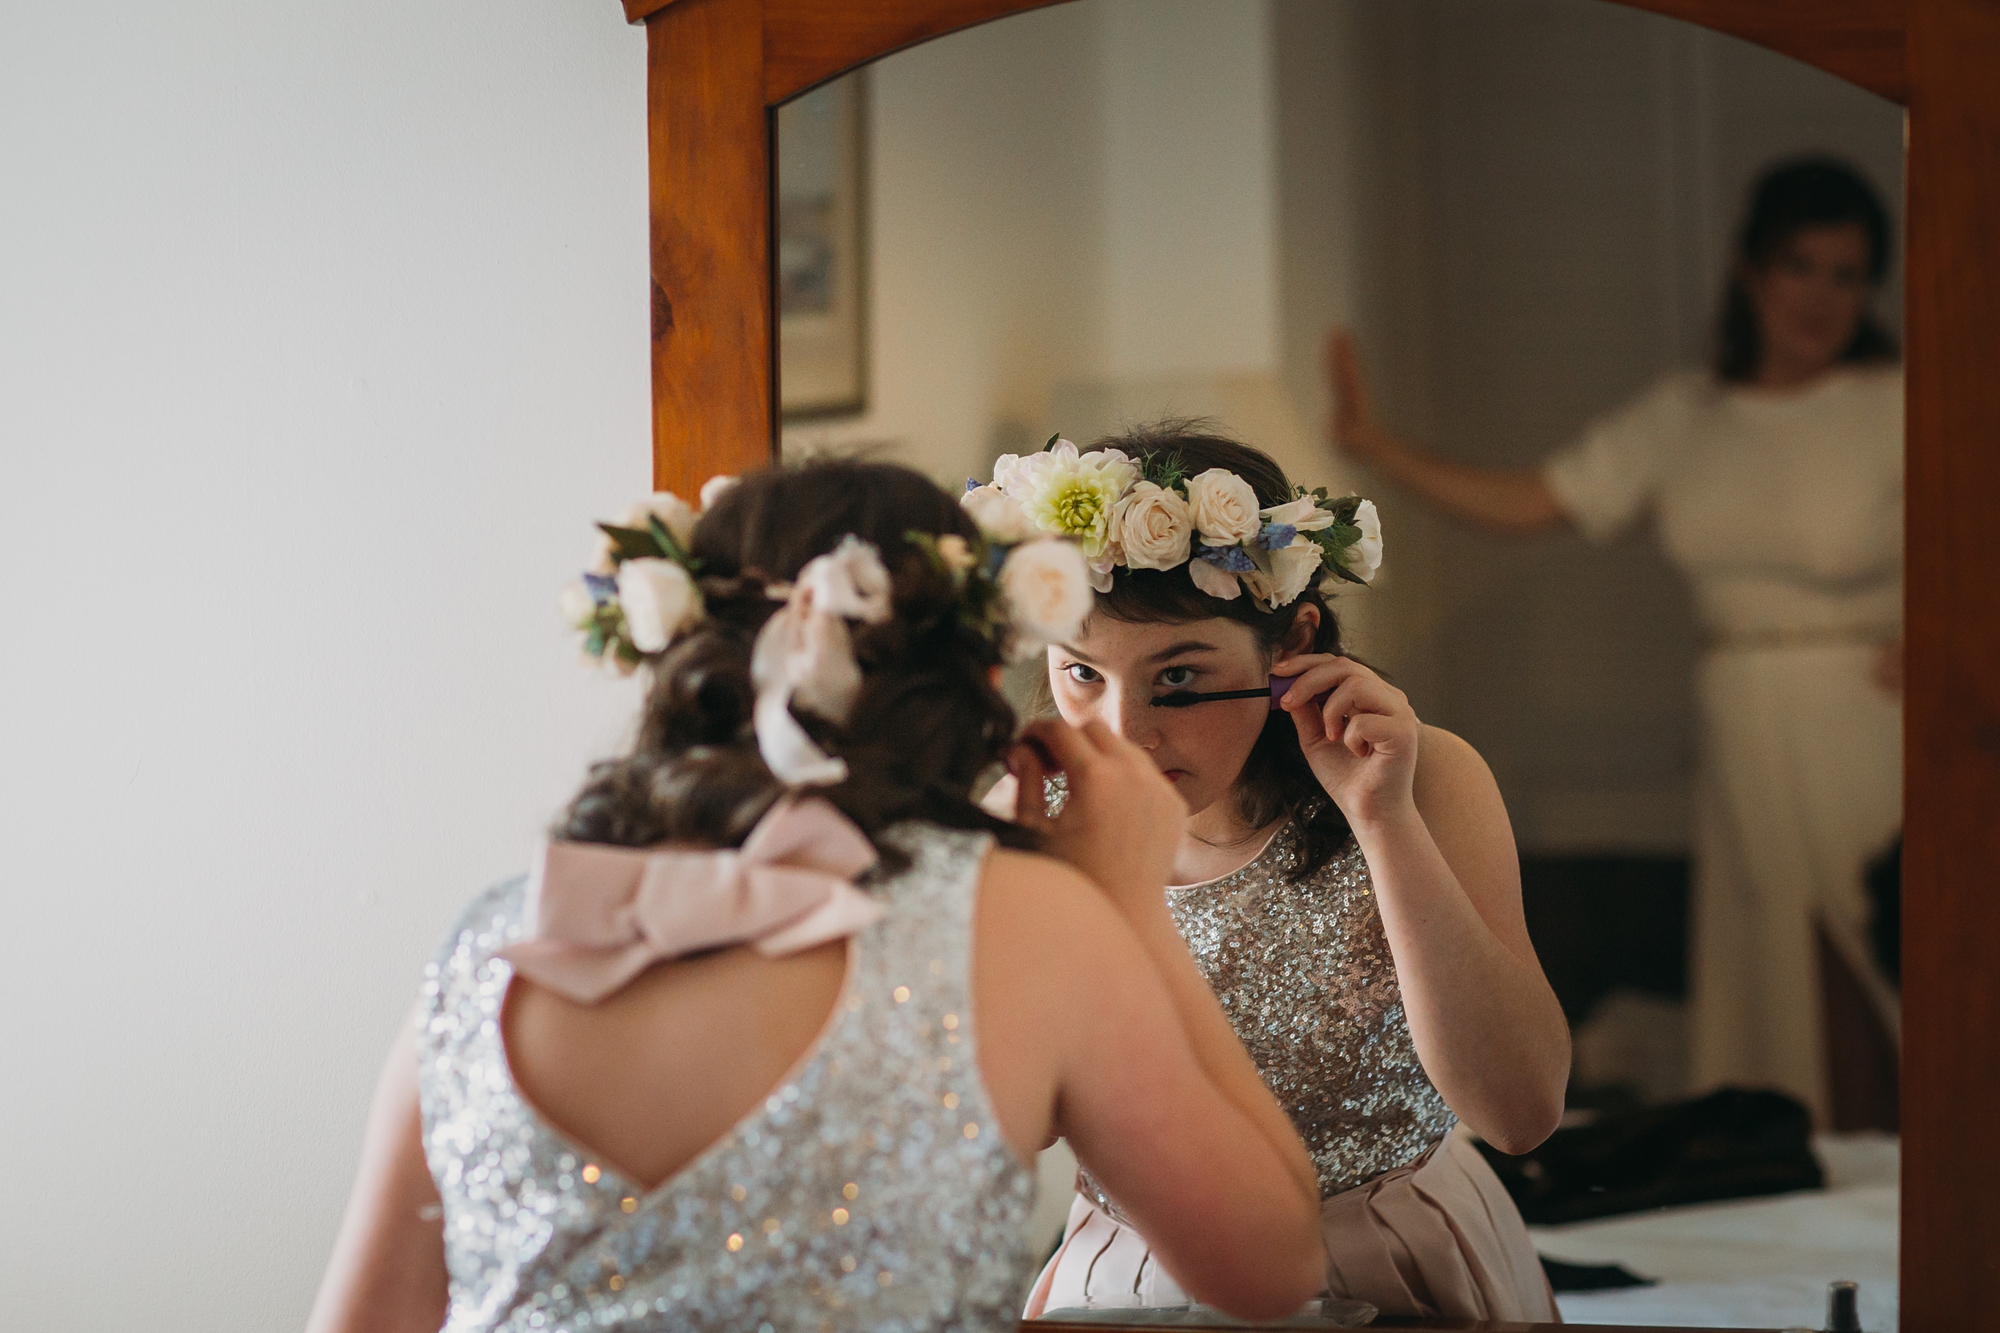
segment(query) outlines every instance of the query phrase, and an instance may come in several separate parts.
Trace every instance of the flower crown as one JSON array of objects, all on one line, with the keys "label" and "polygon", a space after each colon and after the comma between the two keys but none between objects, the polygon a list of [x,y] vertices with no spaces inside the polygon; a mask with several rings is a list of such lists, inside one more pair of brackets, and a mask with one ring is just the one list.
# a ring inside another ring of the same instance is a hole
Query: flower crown
[{"label": "flower crown", "polygon": [[[793,785],[825,785],[846,780],[846,764],[821,750],[792,715],[794,707],[844,725],[862,684],[847,622],[882,623],[892,615],[891,578],[876,547],[848,533],[832,551],[807,561],[793,581],[767,583],[764,595],[786,604],[760,628],[752,648],[753,726],[764,762],[780,780]],[[584,657],[624,676],[657,657],[708,615],[698,578],[703,562],[690,550],[698,513],[674,494],[651,495],[616,523],[603,523],[594,565],[562,594],[563,619],[583,635]],[[1012,541],[908,532],[906,536],[953,585],[959,622],[1018,660],[1076,635],[1092,608],[1091,572],[1083,550],[1072,541],[1035,533]],[[737,480],[718,476],[701,487],[704,510]]]},{"label": "flower crown", "polygon": [[1202,592],[1226,601],[1246,592],[1268,611],[1288,605],[1309,587],[1337,580],[1366,585],[1380,568],[1382,553],[1379,517],[1373,503],[1355,495],[1330,499],[1326,490],[1296,488],[1287,503],[1260,508],[1253,487],[1236,473],[1214,467],[1191,477],[1171,450],[1153,453],[1137,461],[1114,447],[1080,453],[1074,443],[1056,436],[1041,451],[1027,456],[1005,455],[996,461],[991,484],[969,479],[962,501],[992,542],[1007,543],[1054,535],[1074,542],[1088,561],[1090,586],[1099,593],[1110,592],[1114,568],[1171,570],[1187,563],[1192,581]]}]

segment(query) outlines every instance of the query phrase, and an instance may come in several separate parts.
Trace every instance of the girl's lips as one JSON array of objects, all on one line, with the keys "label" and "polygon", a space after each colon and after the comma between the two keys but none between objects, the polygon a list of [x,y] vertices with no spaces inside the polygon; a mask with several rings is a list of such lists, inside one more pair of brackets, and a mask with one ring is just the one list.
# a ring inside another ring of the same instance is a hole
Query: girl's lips
[{"label": "girl's lips", "polygon": [[1187,776],[1187,771],[1178,769],[1163,770],[1163,774],[1170,782],[1177,783]]}]

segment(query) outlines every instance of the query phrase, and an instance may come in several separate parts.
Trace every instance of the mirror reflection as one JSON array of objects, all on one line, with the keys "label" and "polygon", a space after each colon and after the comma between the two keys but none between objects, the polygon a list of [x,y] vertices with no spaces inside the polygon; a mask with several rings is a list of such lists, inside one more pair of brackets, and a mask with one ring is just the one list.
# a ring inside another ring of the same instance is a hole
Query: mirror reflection
[{"label": "mirror reflection", "polygon": [[[1251,919],[1241,902],[1282,899],[1269,868],[1314,826],[1284,799],[1244,816],[1247,763],[1218,703],[1164,711],[1140,699],[1258,684],[1255,663],[1158,657],[1191,621],[1149,606],[1124,565],[1107,616],[1009,679],[1018,704],[1104,722],[1167,758],[1194,813],[1178,861],[1178,924],[1321,1168],[1333,1262],[1385,1313],[1543,1317],[1547,1293],[1570,1321],[1817,1327],[1831,1280],[1857,1280],[1865,1326],[1894,1326],[1902,410],[1898,347],[1902,124],[1896,107],[1781,57],[1683,24],[1585,0],[1410,5],[1319,0],[1084,0],[923,44],[803,99],[786,114],[858,99],[866,146],[838,160],[780,119],[780,175],[855,198],[857,298],[846,314],[863,379],[844,414],[787,417],[785,454],[858,453],[906,462],[954,488],[993,481],[1055,435],[1116,450],[1193,511],[1201,497],[1148,459],[1260,478],[1250,445],[1290,484],[1372,499],[1384,528],[1380,576],[1326,599],[1328,630],[1260,647],[1273,659],[1349,651],[1424,724],[1426,762],[1459,743],[1505,804],[1500,837],[1436,791],[1424,816],[1476,917],[1462,934],[1399,922],[1392,892],[1361,922],[1333,910],[1409,848],[1388,839],[1378,856],[1323,773],[1346,838],[1309,876],[1318,909]],[[1059,1145],[1044,1154],[1034,1244],[1053,1255],[1030,1309],[1167,1307],[1183,1296],[1110,1195]],[[1560,1129],[1544,1141],[1509,1118],[1536,1094],[1534,988],[1476,954],[1518,928],[1571,1036]],[[1505,864],[1489,905],[1461,847]],[[780,384],[815,373],[785,344]],[[1258,966],[1224,967],[1230,947],[1263,951]],[[1473,1208],[1525,1220],[1464,1228]]]}]

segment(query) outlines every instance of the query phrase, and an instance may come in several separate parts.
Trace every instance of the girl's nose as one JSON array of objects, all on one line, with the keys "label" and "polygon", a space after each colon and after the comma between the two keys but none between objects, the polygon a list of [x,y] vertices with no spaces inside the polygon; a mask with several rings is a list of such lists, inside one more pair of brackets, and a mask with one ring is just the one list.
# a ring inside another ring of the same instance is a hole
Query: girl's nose
[{"label": "girl's nose", "polygon": [[1155,749],[1159,740],[1159,710],[1151,706],[1151,690],[1108,690],[1106,723],[1121,737],[1145,750]]}]

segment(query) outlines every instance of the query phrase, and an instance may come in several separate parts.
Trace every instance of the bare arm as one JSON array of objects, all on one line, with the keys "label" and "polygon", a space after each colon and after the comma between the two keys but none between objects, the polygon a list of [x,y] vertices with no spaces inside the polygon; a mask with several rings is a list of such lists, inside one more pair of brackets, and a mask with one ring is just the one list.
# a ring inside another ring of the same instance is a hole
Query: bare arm
[{"label": "bare arm", "polygon": [[1569,520],[1556,496],[1539,473],[1531,470],[1485,468],[1441,458],[1383,428],[1373,416],[1352,336],[1340,330],[1328,342],[1328,375],[1334,403],[1333,431],[1336,442],[1349,454],[1368,462],[1445,513],[1500,535],[1530,535],[1565,526]]},{"label": "bare arm", "polygon": [[980,891],[977,984],[981,1068],[1010,1143],[1060,1132],[1138,1226],[1161,1263],[1190,1294],[1240,1317],[1263,1318],[1289,1313],[1325,1284],[1316,1185],[1298,1180],[1295,1160],[1304,1154],[1287,1123],[1280,1144],[1222,1086],[1191,1040],[1185,1006],[1175,1000],[1154,959],[1101,888],[1068,867],[1039,856],[1001,851],[992,858]]},{"label": "bare arm", "polygon": [[1462,739],[1436,727],[1423,727],[1412,818],[1380,828],[1364,843],[1414,1042],[1433,1083],[1476,1133],[1506,1153],[1529,1152],[1552,1132],[1561,1114],[1571,1055],[1568,1027],[1528,938],[1522,906],[1518,858],[1504,806],[1486,763]]},{"label": "bare arm", "polygon": [[[1022,823],[1042,830],[1052,852],[1075,865],[1105,890],[1165,984],[1182,1028],[1207,1078],[1283,1158],[1296,1181],[1317,1202],[1319,1178],[1290,1121],[1237,1038],[1186,947],[1165,903],[1164,886],[1187,811],[1172,787],[1144,754],[1095,721],[1077,730],[1053,721],[1034,724],[1025,733],[1038,739],[1068,778],[1070,794],[1057,824],[1050,824],[1042,809],[1046,773],[1031,749],[1018,752],[1016,777],[1025,800],[1018,812]],[[1109,836],[1103,827],[1113,807],[1130,801],[1140,790],[1157,790],[1162,818],[1157,828]]]},{"label": "bare arm", "polygon": [[[1471,746],[1446,731],[1421,725],[1402,693],[1350,659],[1305,655],[1281,661],[1274,671],[1298,678],[1285,700],[1317,777],[1348,818],[1369,867],[1414,1043],[1427,1074],[1452,1108],[1477,1133],[1504,1152],[1526,1152],[1548,1136],[1560,1117],[1571,1055],[1567,1025],[1534,953],[1522,912],[1518,861],[1505,809],[1489,770]],[[1312,701],[1329,690],[1323,706]]]},{"label": "bare arm", "polygon": [[448,1308],[448,1282],[439,1195],[424,1159],[412,1022],[405,1021],[393,1043],[371,1105],[359,1170],[333,1251],[307,1324],[307,1333],[433,1333],[443,1324]]}]

